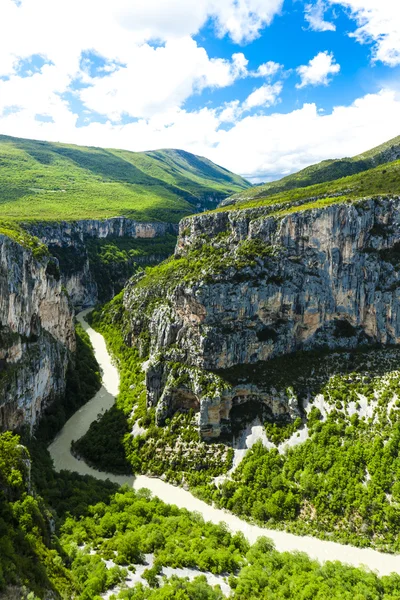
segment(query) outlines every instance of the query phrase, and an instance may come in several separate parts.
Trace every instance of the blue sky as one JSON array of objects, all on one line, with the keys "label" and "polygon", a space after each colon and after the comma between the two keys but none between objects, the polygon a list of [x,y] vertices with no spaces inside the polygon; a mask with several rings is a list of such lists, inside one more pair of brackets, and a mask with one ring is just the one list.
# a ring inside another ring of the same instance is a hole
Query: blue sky
[{"label": "blue sky", "polygon": [[274,179],[326,158],[353,155],[400,134],[400,3],[388,0],[115,0],[111,3],[100,0],[56,0],[0,0],[0,133],[24,137],[107,147],[118,147],[136,151],[164,147],[177,147],[201,154],[257,182]]}]

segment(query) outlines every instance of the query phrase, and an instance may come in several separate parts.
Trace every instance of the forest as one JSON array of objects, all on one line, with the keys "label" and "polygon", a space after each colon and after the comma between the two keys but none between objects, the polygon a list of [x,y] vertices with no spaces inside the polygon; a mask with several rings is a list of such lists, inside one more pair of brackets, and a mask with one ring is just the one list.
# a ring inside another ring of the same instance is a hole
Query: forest
[{"label": "forest", "polygon": [[[207,584],[206,573],[220,574],[230,587],[232,600],[285,599],[370,599],[395,600],[400,595],[400,576],[395,574],[380,578],[374,573],[329,562],[322,566],[302,553],[278,553],[268,539],[262,537],[251,547],[241,533],[231,534],[224,524],[215,525],[204,522],[200,515],[164,503],[143,490],[137,492],[126,487],[121,488],[74,474],[60,473],[57,484],[71,491],[68,511],[62,508],[62,493],[54,497],[51,510],[43,498],[36,477],[29,478],[30,455],[17,436],[8,432],[0,436],[0,524],[2,532],[0,544],[0,590],[11,584],[20,584],[22,596],[30,600],[42,599],[47,590],[52,590],[57,598],[87,600],[99,600],[106,590],[115,588],[112,598],[141,599],[221,600],[226,597],[219,588]],[[197,570],[196,577],[191,581],[181,577],[164,578],[162,568],[168,566],[174,568],[184,567]],[[128,589],[123,585],[126,578],[152,557],[152,566],[143,570],[140,581]],[[42,462],[41,469],[51,470],[51,466]]]}]

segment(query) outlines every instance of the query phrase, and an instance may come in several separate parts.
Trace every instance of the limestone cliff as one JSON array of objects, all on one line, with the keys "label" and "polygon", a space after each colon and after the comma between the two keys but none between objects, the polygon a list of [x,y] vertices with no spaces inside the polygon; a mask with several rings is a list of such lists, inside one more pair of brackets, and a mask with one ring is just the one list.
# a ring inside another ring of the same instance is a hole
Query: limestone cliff
[{"label": "limestone cliff", "polygon": [[11,429],[26,424],[32,429],[46,404],[65,392],[65,377],[70,354],[75,348],[75,336],[73,322],[73,312],[60,280],[57,262],[46,255],[36,259],[31,251],[8,237],[0,234],[0,429]]},{"label": "limestone cliff", "polygon": [[92,241],[109,239],[113,240],[133,238],[138,239],[150,239],[161,238],[169,234],[176,235],[178,231],[178,225],[167,223],[153,223],[139,222],[123,217],[116,217],[103,220],[85,220],[70,222],[62,222],[31,224],[26,225],[29,232],[36,236],[47,246],[52,254],[57,257],[60,265],[61,280],[74,306],[79,307],[94,306],[97,302],[108,300],[121,290],[127,280],[135,270],[135,265],[141,263],[146,264],[159,262],[168,256],[168,252],[159,256],[141,257],[135,257],[131,260],[127,260],[125,264],[115,263],[104,286],[97,276],[96,268],[87,248]]},{"label": "limestone cliff", "polygon": [[[263,403],[273,416],[290,419],[300,413],[296,400],[289,390],[282,394],[269,386],[255,385],[250,374],[244,375],[244,366],[269,365],[266,361],[301,350],[351,348],[364,344],[400,344],[400,197],[381,197],[352,203],[340,202],[309,210],[296,207],[277,215],[270,215],[271,208],[223,211],[190,217],[181,222],[175,258],[157,268],[152,275],[131,281],[126,290],[124,300],[128,320],[129,340],[150,355],[147,372],[148,404],[156,406],[159,423],[178,408],[192,408],[200,412],[200,429],[205,437],[215,437],[230,429],[230,414],[233,406],[252,399]],[[223,374],[229,369],[229,381]]]}]

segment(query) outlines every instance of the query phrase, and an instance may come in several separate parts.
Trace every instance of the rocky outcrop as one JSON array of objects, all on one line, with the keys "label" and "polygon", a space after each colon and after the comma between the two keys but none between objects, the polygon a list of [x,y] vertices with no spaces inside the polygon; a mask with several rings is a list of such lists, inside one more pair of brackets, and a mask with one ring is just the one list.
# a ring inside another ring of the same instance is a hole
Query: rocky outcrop
[{"label": "rocky outcrop", "polygon": [[65,392],[65,377],[70,355],[75,349],[75,336],[73,322],[73,311],[60,281],[57,262],[47,256],[37,259],[33,256],[32,252],[4,235],[0,235],[0,429],[13,429],[22,425],[28,425],[32,430],[45,406]]},{"label": "rocky outcrop", "polygon": [[[146,280],[128,285],[124,300],[133,344],[149,331],[150,369],[147,373],[148,403],[156,406],[161,420],[179,405],[179,395],[191,396],[192,408],[198,405],[200,413],[200,429],[206,437],[215,437],[229,428],[229,412],[234,405],[250,398],[264,403],[275,416],[291,418],[298,412],[289,395],[252,382],[251,373],[243,377],[243,366],[264,365],[268,370],[268,361],[300,350],[331,349],[351,349],[363,344],[400,344],[400,197],[367,199],[353,203],[341,202],[322,208],[272,215],[262,208],[211,213],[183,219],[176,254],[176,269],[187,258],[181,278],[161,274],[156,287]],[[187,377],[171,376],[171,369],[181,364]],[[218,378],[218,384],[210,385],[207,379],[211,374]],[[242,380],[231,381],[235,367]],[[229,386],[225,383],[224,372],[230,368]],[[207,377],[200,379],[199,370]]]},{"label": "rocky outcrop", "polygon": [[[152,239],[162,237],[168,234],[176,235],[178,231],[178,225],[169,223],[153,223],[139,222],[123,217],[116,217],[103,220],[96,220],[90,219],[71,222],[38,223],[25,225],[28,231],[47,245],[50,251],[59,260],[62,284],[67,291],[72,302],[75,307],[81,307],[94,306],[97,302],[109,300],[115,294],[121,290],[127,280],[135,270],[135,265],[141,263],[152,264],[151,256],[147,259],[138,257],[133,260],[128,260],[126,264],[116,263],[112,276],[112,282],[109,277],[106,286],[99,285],[97,274],[88,252],[88,242],[95,240],[126,238]],[[166,258],[164,254],[159,260]]]},{"label": "rocky outcrop", "polygon": [[178,229],[177,225],[169,223],[148,223],[135,221],[126,217],[114,217],[102,220],[95,220],[91,219],[66,222],[55,222],[49,223],[29,224],[28,228],[31,233],[46,242],[47,245],[53,246],[57,246],[61,245],[70,246],[76,241],[84,242],[85,238],[129,237],[140,238],[154,238],[158,236],[162,236],[168,233],[176,233]]}]

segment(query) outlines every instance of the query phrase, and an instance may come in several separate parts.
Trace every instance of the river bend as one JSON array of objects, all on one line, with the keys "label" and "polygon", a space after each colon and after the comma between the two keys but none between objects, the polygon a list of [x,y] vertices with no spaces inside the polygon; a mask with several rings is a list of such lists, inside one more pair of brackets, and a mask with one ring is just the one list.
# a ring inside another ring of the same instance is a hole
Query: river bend
[{"label": "river bend", "polygon": [[328,560],[337,560],[357,567],[363,565],[383,576],[395,572],[400,573],[400,555],[387,554],[370,549],[362,549],[347,545],[317,539],[310,536],[300,536],[280,531],[272,530],[250,524],[226,511],[215,508],[196,498],[189,492],[158,479],[141,475],[135,477],[121,476],[99,471],[90,467],[83,461],[72,456],[70,449],[72,440],[77,440],[86,433],[92,421],[96,419],[98,414],[110,408],[113,404],[119,388],[119,376],[117,368],[112,364],[103,336],[90,327],[83,317],[93,309],[88,309],[76,315],[78,320],[89,336],[93,346],[95,355],[103,375],[103,385],[94,397],[68,420],[49,448],[57,472],[63,469],[77,472],[83,475],[90,475],[103,480],[108,479],[121,485],[127,483],[137,489],[146,488],[166,503],[201,513],[204,519],[216,523],[225,521],[232,532],[241,531],[251,544],[260,536],[268,536],[274,543],[278,551],[304,551],[312,558],[324,562]]}]

